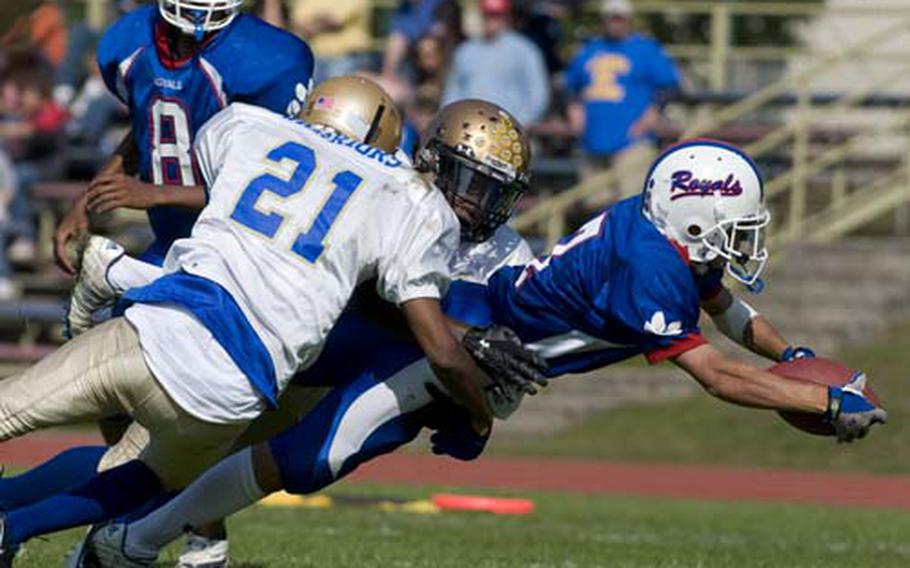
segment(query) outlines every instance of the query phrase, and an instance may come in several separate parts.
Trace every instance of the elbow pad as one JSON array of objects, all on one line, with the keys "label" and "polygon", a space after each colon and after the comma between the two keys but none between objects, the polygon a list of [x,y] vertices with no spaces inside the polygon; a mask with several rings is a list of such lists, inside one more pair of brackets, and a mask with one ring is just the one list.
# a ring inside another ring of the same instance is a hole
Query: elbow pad
[{"label": "elbow pad", "polygon": [[719,330],[726,336],[740,345],[745,345],[745,332],[750,321],[759,314],[755,309],[745,302],[738,298],[734,297],[732,303],[728,309],[721,313],[712,316],[712,319]]}]

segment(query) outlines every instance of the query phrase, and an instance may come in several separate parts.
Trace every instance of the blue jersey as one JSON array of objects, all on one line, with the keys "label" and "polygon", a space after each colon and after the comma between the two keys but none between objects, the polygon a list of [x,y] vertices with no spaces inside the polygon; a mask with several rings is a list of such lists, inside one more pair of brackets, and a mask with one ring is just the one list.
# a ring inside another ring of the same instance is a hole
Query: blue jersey
[{"label": "blue jersey", "polygon": [[[622,201],[597,216],[554,248],[553,254],[524,266],[505,265],[492,273],[485,286],[482,279],[454,280],[442,305],[448,315],[472,325],[486,325],[493,322],[512,327],[524,341],[547,357],[550,376],[594,369],[643,352],[654,363],[705,343],[698,329],[699,303],[720,291],[723,271],[712,271],[699,275],[690,267],[684,250],[667,239],[643,216],[641,196]],[[423,428],[464,430],[465,413],[452,413],[450,402],[436,398],[427,385],[435,382],[429,367],[420,367],[423,354],[412,339],[389,328],[387,318],[372,322],[355,311],[348,311],[332,331],[318,362],[295,378],[296,382],[336,387],[299,423],[271,439],[269,444],[287,490],[296,493],[316,492],[351,472],[361,464],[412,441]],[[474,443],[463,452],[470,459],[481,451]]]},{"label": "blue jersey", "polygon": [[[441,303],[447,316],[474,326],[496,324],[508,326],[549,361],[548,376],[585,372],[642,354],[653,364],[705,343],[698,325],[701,302],[712,298],[722,289],[723,270],[713,270],[697,276],[690,266],[684,249],[673,244],[643,216],[640,195],[621,201],[593,218],[578,231],[558,243],[550,255],[526,265],[504,266],[493,273],[486,284],[455,279]],[[424,356],[412,339],[390,330],[384,324],[369,321],[355,311],[347,311],[332,330],[317,364],[294,377],[295,383],[340,387],[364,372],[381,378]]]},{"label": "blue jersey", "polygon": [[691,268],[684,250],[665,237],[643,216],[641,195],[618,202],[593,218],[574,234],[565,238],[555,246],[551,255],[534,261],[525,267],[506,267],[496,272],[489,281],[489,299],[493,320],[516,331],[524,343],[536,343],[550,363],[552,374],[587,371],[642,353],[653,363],[672,357],[706,342],[698,327],[701,300],[717,293],[720,283],[716,271],[698,278]]},{"label": "blue jersey", "polygon": [[587,152],[597,155],[614,153],[637,141],[630,136],[629,129],[655,101],[655,91],[662,89],[677,88],[679,83],[678,73],[674,64],[656,41],[642,36],[635,35],[618,42],[603,39],[590,40],[573,59],[566,70],[566,87],[581,99],[584,104],[586,116],[583,145]]},{"label": "blue jersey", "polygon": [[[245,102],[284,114],[296,114],[301,108],[311,80],[314,65],[311,51],[303,41],[252,16],[240,15],[227,27],[209,36],[194,54],[181,60],[170,52],[167,23],[160,17],[157,6],[153,4],[138,8],[117,20],[103,36],[98,49],[98,63],[107,87],[129,107],[133,135],[139,151],[139,175],[145,181],[160,185],[202,185],[192,147],[197,130],[211,117],[231,102]],[[157,240],[146,257],[153,261],[163,257],[173,240],[188,236],[199,212],[177,207],[154,207],[147,212]]]}]

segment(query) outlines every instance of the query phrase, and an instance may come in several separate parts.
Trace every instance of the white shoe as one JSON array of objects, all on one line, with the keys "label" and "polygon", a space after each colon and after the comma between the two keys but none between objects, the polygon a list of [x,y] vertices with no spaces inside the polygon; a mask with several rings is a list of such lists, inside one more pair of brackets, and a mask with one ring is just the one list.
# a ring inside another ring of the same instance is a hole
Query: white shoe
[{"label": "white shoe", "polygon": [[188,531],[184,548],[177,562],[177,568],[227,568],[229,564],[229,542],[225,539],[214,539],[205,537]]},{"label": "white shoe", "polygon": [[153,566],[158,556],[142,557],[128,556],[124,549],[127,532],[127,525],[120,523],[112,523],[101,528],[88,536],[88,554],[93,554],[96,565],[101,568],[147,568]]},{"label": "white shoe", "polygon": [[106,277],[111,266],[126,254],[122,247],[109,239],[98,236],[79,239],[72,250],[68,252],[78,272],[74,288],[71,295],[65,321],[65,334],[71,338],[83,333],[93,326],[92,315],[98,310],[114,303],[117,297],[117,293]]}]

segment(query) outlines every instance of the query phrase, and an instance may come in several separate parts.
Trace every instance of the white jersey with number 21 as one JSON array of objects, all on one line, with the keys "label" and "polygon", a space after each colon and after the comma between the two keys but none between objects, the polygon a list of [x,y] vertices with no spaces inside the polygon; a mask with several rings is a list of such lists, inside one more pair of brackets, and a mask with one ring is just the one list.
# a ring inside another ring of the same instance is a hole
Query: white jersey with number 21
[{"label": "white jersey with number 21", "polygon": [[[445,293],[449,277],[449,261],[459,244],[459,223],[441,193],[420,179],[416,172],[397,158],[327,130],[295,121],[256,107],[234,103],[212,118],[197,134],[195,149],[198,165],[209,189],[209,200],[188,238],[175,241],[163,266],[166,272],[183,271],[218,283],[234,299],[272,359],[278,390],[282,391],[294,372],[311,364],[358,283],[377,277],[378,294],[395,305],[417,298],[439,298]],[[248,385],[238,384],[238,377],[201,377],[203,373],[224,372],[232,366],[222,350],[202,329],[192,342],[166,336],[168,326],[156,325],[167,306],[136,305],[126,315],[138,330],[149,366],[176,401],[198,417],[217,423],[250,418],[263,408],[249,399]],[[196,321],[185,313],[177,317]]]}]

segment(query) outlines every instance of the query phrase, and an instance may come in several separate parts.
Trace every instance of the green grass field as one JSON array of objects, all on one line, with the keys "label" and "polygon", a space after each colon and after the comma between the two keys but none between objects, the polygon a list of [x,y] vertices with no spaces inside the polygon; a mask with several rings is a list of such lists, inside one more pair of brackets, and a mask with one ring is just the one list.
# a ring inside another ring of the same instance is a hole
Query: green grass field
[{"label": "green grass field", "polygon": [[[762,567],[896,567],[910,564],[910,513],[749,504],[731,504],[603,497],[553,493],[529,495],[537,502],[537,511],[528,517],[503,517],[471,513],[446,513],[427,515],[362,508],[312,509],[277,509],[258,507],[236,517],[230,524],[235,567],[473,567],[583,567],[590,566],[645,567]],[[60,566],[60,558],[79,533],[69,532],[45,542],[34,541],[17,566],[36,567]],[[351,486],[336,489],[336,493],[426,497],[433,489]],[[176,546],[162,559],[161,566],[173,566]]]},{"label": "green grass field", "polygon": [[[239,515],[230,522],[235,568],[328,566],[377,567],[672,567],[910,567],[910,512],[740,503],[714,503],[551,493],[522,494],[535,500],[539,509],[529,517],[499,517],[480,514],[449,513],[429,515],[346,507],[324,510],[255,508]],[[813,438],[794,431],[770,413],[731,407],[703,395],[691,399],[625,408],[594,417],[568,432],[498,449],[499,453],[638,461],[692,463],[760,467],[791,467],[910,475],[910,453],[905,448],[910,435],[910,391],[906,376],[910,366],[910,330],[909,326],[890,333],[875,344],[843,354],[841,360],[866,370],[891,413],[891,423],[855,446],[836,446],[830,439]],[[76,531],[33,542],[16,566],[41,568],[60,565],[63,554],[82,532]],[[383,487],[346,484],[331,489],[338,494],[425,497],[439,488]],[[177,548],[173,547],[162,560],[161,566],[173,566]]]}]

